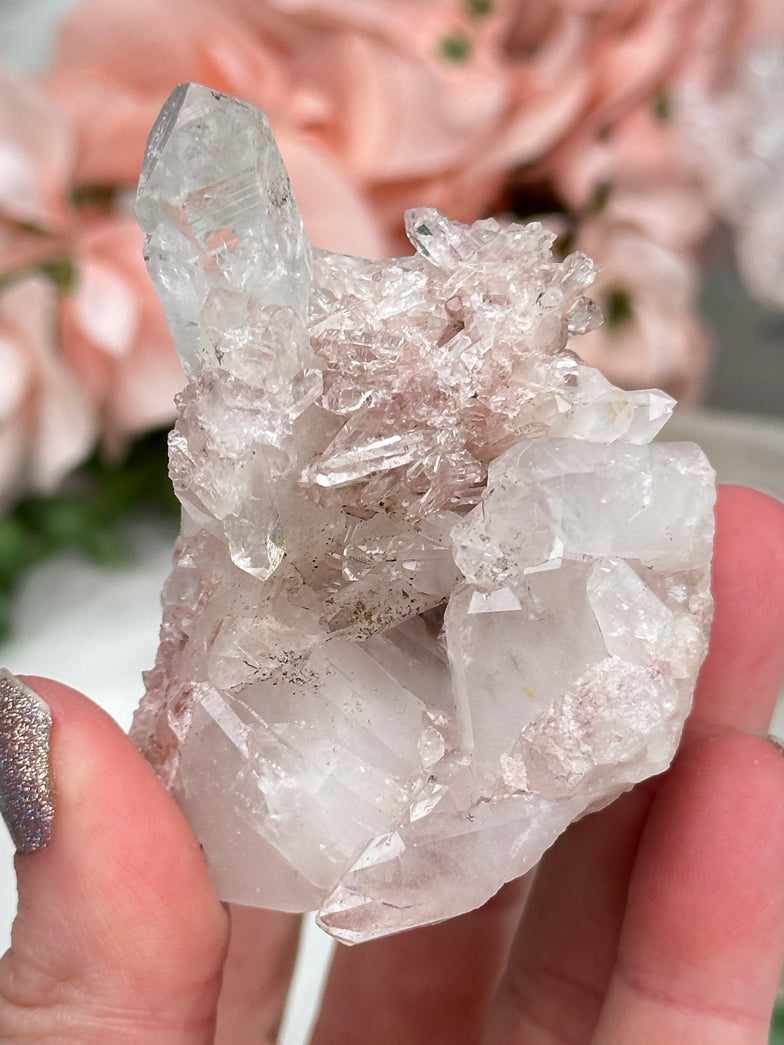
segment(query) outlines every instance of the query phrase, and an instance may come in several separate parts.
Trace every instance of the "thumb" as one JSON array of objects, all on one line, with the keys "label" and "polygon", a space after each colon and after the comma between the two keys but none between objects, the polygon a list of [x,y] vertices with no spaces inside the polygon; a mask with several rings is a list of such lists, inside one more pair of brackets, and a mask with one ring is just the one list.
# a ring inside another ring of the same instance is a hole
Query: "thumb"
[{"label": "thumb", "polygon": [[23,682],[4,672],[0,673],[0,806],[18,851],[16,861],[19,902],[10,948],[0,962],[0,1040],[90,1044],[94,1042],[197,1043],[212,1041],[217,997],[228,935],[228,920],[211,887],[199,848],[178,808],[133,745],[112,719],[83,696],[54,681],[31,677]]}]

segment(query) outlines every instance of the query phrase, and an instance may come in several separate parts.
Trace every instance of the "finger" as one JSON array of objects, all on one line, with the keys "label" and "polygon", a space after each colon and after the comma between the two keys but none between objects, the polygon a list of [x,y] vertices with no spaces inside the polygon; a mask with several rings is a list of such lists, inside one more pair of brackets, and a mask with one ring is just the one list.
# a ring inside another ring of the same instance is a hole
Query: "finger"
[{"label": "finger", "polygon": [[474,1045],[480,1038],[489,999],[494,992],[507,957],[509,945],[525,899],[529,881],[523,878],[504,887],[492,900],[475,911],[441,923],[352,947],[337,947],[312,1045],[401,1045]]},{"label": "finger", "polygon": [[736,486],[720,487],[716,508],[716,531],[712,580],[715,602],[710,651],[701,672],[693,709],[686,728],[687,739],[728,728],[749,732],[766,732],[771,719],[784,672],[784,505],[758,491]]},{"label": "finger", "polygon": [[[12,932],[12,946],[0,962],[0,1035],[3,1042],[48,1041],[91,1043],[211,1043],[215,1008],[228,930],[226,914],[214,896],[198,846],[179,810],[145,761],[114,722],[87,699],[60,684],[39,678],[26,681],[47,703],[37,707],[29,688],[3,681],[3,801],[17,844],[25,842],[25,803],[34,825],[43,819],[30,774],[16,772],[30,762],[23,743],[30,738],[30,722],[47,704],[51,715],[50,763],[53,792],[51,835],[44,847],[16,855],[19,906]],[[46,831],[32,841],[46,841]]]},{"label": "finger", "polygon": [[739,734],[726,734],[697,741],[683,752],[660,789],[648,819],[632,877],[617,962],[593,1041],[599,1045],[709,1042],[713,1045],[756,1045],[765,1042],[784,950],[784,764],[781,753],[762,738]]},{"label": "finger", "polygon": [[587,1042],[600,1012],[605,989],[614,965],[628,880],[652,794],[651,789],[637,788],[606,809],[577,822],[555,844],[542,860],[510,953],[507,969],[489,1012],[485,1033],[481,1040],[488,1045],[549,1045],[553,1042]]},{"label": "finger", "polygon": [[276,1042],[297,955],[301,918],[287,913],[234,905],[230,905],[231,935],[218,1006],[218,1018],[214,1045],[272,1045]]},{"label": "finger", "polygon": [[[545,1042],[556,1030],[566,1040],[587,1041],[598,1015],[614,960],[631,867],[656,780],[651,781],[614,805],[572,826],[544,857],[490,1017],[488,1042]],[[715,614],[710,650],[697,685],[693,734],[731,727],[765,730],[780,682],[784,650],[784,510],[767,496],[737,487],[721,487],[717,502],[713,583]]]}]

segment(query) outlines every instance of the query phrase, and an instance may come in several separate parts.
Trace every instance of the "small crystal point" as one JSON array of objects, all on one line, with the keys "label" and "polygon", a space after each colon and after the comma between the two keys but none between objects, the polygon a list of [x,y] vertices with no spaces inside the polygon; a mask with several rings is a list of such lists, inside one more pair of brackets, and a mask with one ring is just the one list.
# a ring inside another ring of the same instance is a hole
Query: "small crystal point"
[{"label": "small crystal point", "polygon": [[674,405],[663,392],[620,390],[568,350],[568,337],[597,320],[586,293],[596,268],[584,255],[554,259],[551,234],[536,223],[506,227],[491,219],[465,227],[426,207],[407,214],[413,256],[374,263],[310,250],[266,118],[235,100],[191,84],[177,89],[153,131],[140,187],[139,213],[148,235],[148,261],[190,375],[170,444],[171,475],[183,508],[182,532],[166,587],[159,653],[133,726],[133,737],[185,812],[201,845],[219,895],[226,900],[293,911],[318,908],[320,925],[349,944],[454,916],[483,903],[505,882],[526,872],[573,820],[669,765],[708,643],[715,477],[696,445],[651,443]]}]

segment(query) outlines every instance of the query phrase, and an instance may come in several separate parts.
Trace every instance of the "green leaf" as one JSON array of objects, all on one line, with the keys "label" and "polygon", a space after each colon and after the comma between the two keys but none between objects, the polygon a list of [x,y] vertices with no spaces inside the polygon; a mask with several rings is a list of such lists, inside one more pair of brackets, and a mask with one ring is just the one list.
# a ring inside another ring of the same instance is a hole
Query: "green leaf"
[{"label": "green leaf", "polygon": [[98,206],[108,209],[115,202],[119,192],[118,185],[94,183],[92,184],[81,184],[74,187],[71,191],[70,196],[71,202],[75,207]]},{"label": "green leaf", "polygon": [[126,564],[131,557],[126,527],[131,520],[150,515],[172,519],[172,531],[180,510],[167,473],[167,431],[156,431],[136,441],[121,461],[108,461],[98,453],[70,475],[56,494],[48,496],[28,496],[0,519],[0,636],[7,632],[12,622],[11,606],[13,593],[27,571],[52,555],[67,549],[76,551],[106,567]]},{"label": "green leaf", "polygon": [[12,605],[9,595],[0,590],[0,638],[4,637],[10,633],[12,629]]},{"label": "green leaf", "polygon": [[628,291],[620,287],[613,287],[606,294],[604,311],[606,327],[610,330],[616,330],[632,318],[632,300]]},{"label": "green leaf", "polygon": [[655,94],[652,104],[652,111],[657,120],[662,122],[666,122],[670,120],[672,116],[672,99],[670,93],[663,88]]},{"label": "green leaf", "polygon": [[471,54],[472,48],[471,40],[465,35],[461,33],[455,33],[443,36],[439,43],[439,53],[440,57],[449,62],[456,63],[461,63],[467,61]]},{"label": "green leaf", "polygon": [[587,213],[591,216],[596,216],[602,213],[607,207],[612,190],[611,183],[606,181],[598,181],[595,186],[590,199],[587,205]]},{"label": "green leaf", "polygon": [[779,999],[774,1009],[771,1024],[769,1040],[769,1045],[784,1045],[784,999]]},{"label": "green leaf", "polygon": [[493,11],[494,6],[494,0],[464,0],[464,7],[469,17],[480,18],[487,16]]},{"label": "green leaf", "polygon": [[17,518],[0,518],[0,591],[4,586],[13,582],[14,578],[26,569],[34,562],[37,554],[35,543]]},{"label": "green leaf", "polygon": [[76,287],[78,272],[75,261],[70,255],[63,255],[52,258],[41,264],[40,270],[54,282],[58,289],[64,293],[69,293]]}]

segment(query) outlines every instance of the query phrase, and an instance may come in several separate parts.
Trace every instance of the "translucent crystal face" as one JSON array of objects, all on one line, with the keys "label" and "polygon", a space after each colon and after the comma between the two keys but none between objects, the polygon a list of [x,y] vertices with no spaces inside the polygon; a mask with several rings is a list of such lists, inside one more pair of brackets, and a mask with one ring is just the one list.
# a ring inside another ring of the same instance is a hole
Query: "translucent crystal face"
[{"label": "translucent crystal face", "polygon": [[189,375],[170,445],[171,474],[183,507],[182,533],[166,588],[159,653],[132,734],[190,819],[223,899],[290,910],[318,909],[322,926],[349,943],[448,917],[475,907],[532,866],[570,822],[670,763],[688,709],[709,626],[714,475],[697,446],[649,443],[669,415],[672,401],[661,392],[618,390],[566,348],[568,338],[597,322],[586,292],[596,269],[583,255],[554,259],[551,236],[536,224],[503,227],[491,219],[466,228],[427,208],[406,215],[413,256],[380,263],[310,251],[267,120],[249,106],[192,84],[176,90],[152,133],[138,200],[152,275],[165,304]]}]

